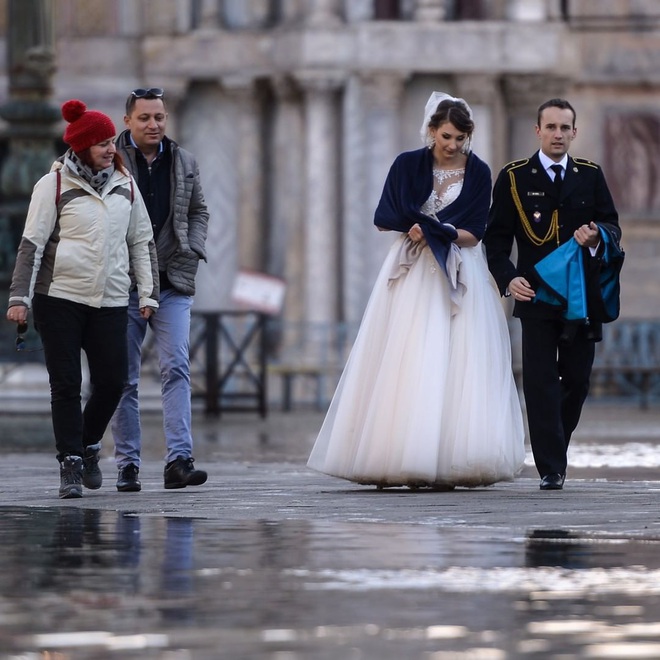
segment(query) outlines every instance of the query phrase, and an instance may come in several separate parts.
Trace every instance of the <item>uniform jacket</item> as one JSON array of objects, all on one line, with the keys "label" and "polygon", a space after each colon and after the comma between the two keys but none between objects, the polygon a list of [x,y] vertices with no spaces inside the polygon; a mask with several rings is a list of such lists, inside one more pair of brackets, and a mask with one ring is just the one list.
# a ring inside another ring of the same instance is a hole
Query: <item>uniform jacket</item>
[{"label": "uniform jacket", "polygon": [[[537,152],[530,158],[512,162],[502,169],[495,183],[487,230],[484,239],[489,266],[501,293],[505,293],[510,282],[516,276],[524,276],[534,288],[539,283],[533,269],[534,265],[572,237],[575,230],[592,221],[608,230],[618,243],[621,235],[617,212],[600,166],[585,159],[569,157],[560,195],[558,197],[554,184],[542,166]],[[561,310],[541,302],[516,302],[513,313],[517,317],[562,318]],[[557,225],[557,236],[542,242],[552,231],[553,220]],[[512,263],[511,256],[514,240],[517,247],[517,264]],[[513,183],[518,197],[511,193]]]},{"label": "uniform jacket", "polygon": [[[23,234],[20,242],[9,295],[9,306],[20,304],[29,306],[34,292],[99,308],[128,306],[130,286],[129,267],[135,271],[141,306],[158,307],[158,282],[152,270],[149,247],[153,245],[153,233],[148,213],[136,185],[127,174],[115,170],[100,194],[66,165],[56,161],[52,171],[35,184],[30,202]],[[57,168],[61,173],[60,197],[57,205]]]},{"label": "uniform jacket", "polygon": [[[181,148],[172,140],[165,138],[164,147],[171,150],[172,167],[171,184],[170,215],[159,234],[156,245],[159,266],[159,270],[166,272],[169,280],[176,290],[185,295],[195,295],[195,279],[200,259],[206,260],[205,244],[207,236],[209,215],[202,190],[197,162],[192,154]],[[117,140],[117,147],[127,167],[136,178],[137,174],[136,151],[130,140],[130,132],[126,129]]]}]

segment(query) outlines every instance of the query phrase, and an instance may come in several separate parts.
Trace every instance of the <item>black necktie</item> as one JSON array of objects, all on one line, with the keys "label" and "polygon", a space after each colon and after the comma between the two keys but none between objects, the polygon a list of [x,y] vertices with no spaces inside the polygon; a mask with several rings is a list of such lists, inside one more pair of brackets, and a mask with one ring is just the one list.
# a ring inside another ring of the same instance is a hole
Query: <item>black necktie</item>
[{"label": "black necktie", "polygon": [[551,166],[551,168],[555,173],[554,181],[554,185],[558,195],[561,191],[562,183],[562,169],[563,171],[562,165],[556,164]]}]

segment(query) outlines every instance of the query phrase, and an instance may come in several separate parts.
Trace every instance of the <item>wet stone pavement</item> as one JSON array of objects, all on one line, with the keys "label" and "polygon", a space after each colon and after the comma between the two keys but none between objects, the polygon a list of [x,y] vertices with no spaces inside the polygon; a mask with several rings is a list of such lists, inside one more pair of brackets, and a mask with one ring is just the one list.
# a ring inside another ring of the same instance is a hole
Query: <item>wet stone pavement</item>
[{"label": "wet stone pavement", "polygon": [[109,439],[103,449],[104,486],[78,500],[59,500],[57,471],[47,416],[0,415],[3,449],[0,478],[0,658],[53,660],[121,658],[275,660],[498,660],[508,658],[660,658],[660,410],[599,402],[588,405],[571,450],[569,475],[563,492],[541,492],[530,460],[517,481],[486,488],[439,493],[398,489],[379,491],[312,473],[304,465],[322,417],[316,413],[272,414],[265,421],[250,415],[227,415],[218,420],[195,416],[196,464],[210,472],[205,486],[169,492],[162,488],[162,441],[159,415],[147,415],[141,493],[117,493]]}]

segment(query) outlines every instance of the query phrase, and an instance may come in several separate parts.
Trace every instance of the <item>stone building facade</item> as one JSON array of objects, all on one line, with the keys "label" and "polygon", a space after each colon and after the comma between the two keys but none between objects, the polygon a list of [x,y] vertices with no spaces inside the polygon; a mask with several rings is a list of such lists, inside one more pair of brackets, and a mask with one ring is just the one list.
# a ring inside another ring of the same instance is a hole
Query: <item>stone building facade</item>
[{"label": "stone building facade", "polygon": [[[659,316],[660,306],[660,74],[660,10],[657,0],[111,0],[56,0],[57,60],[53,103],[76,97],[107,113],[121,126],[125,96],[133,87],[165,87],[170,115],[169,134],[197,155],[210,211],[209,262],[199,270],[197,310],[225,309],[237,269],[251,269],[283,278],[288,283],[282,318],[289,322],[330,324],[359,322],[375,276],[392,237],[374,231],[372,217],[389,165],[399,151],[420,147],[419,132],[425,101],[434,88],[464,97],[474,109],[477,128],[473,147],[496,173],[508,160],[529,155],[538,147],[534,131],[536,107],[551,96],[567,96],[576,107],[578,134],[572,153],[601,162],[621,212],[627,260],[623,275],[623,316]],[[0,16],[6,24],[5,0],[0,1]],[[0,103],[6,98],[6,84],[0,84]]]}]

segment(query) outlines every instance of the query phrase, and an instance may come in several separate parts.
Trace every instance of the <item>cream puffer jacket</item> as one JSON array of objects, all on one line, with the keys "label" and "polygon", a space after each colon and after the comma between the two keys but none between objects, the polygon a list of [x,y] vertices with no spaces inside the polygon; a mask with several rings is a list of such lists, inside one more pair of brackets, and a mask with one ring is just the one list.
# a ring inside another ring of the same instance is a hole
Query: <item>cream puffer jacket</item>
[{"label": "cream puffer jacket", "polygon": [[[9,305],[30,305],[34,292],[94,307],[118,307],[128,305],[130,285],[129,266],[134,271],[137,281],[141,307],[158,308],[158,284],[157,265],[153,263],[155,252],[151,222],[136,183],[126,174],[115,170],[100,194],[65,164],[56,161],[52,170],[35,184],[28,211],[24,231],[20,242],[9,294]],[[61,171],[59,203],[56,207],[57,191],[57,168]]]}]

